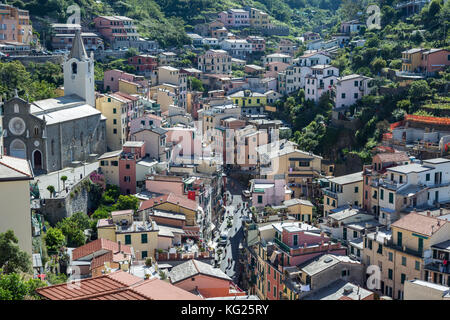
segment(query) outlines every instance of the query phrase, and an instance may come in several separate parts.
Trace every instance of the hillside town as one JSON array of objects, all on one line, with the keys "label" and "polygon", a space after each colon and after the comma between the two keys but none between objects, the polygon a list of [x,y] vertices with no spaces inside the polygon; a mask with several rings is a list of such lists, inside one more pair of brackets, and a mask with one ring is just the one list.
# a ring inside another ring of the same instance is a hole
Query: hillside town
[{"label": "hillside town", "polygon": [[[449,89],[450,55],[449,44],[432,47],[410,42],[410,46],[401,50],[388,50],[392,58],[389,64],[383,58],[383,46],[373,38],[363,15],[339,22],[331,32],[305,32],[300,36],[292,36],[288,27],[278,24],[268,12],[252,7],[234,7],[212,14],[186,34],[191,44],[171,47],[139,34],[138,21],[123,15],[99,15],[88,21],[51,22],[47,34],[37,33],[30,12],[10,4],[0,4],[0,92],[0,279],[20,275],[14,279],[28,288],[25,293],[15,294],[0,287],[0,300],[40,299],[45,300],[450,300],[450,104]],[[389,8],[406,19],[440,1],[403,1]],[[12,80],[16,67],[31,74],[31,80]],[[364,62],[369,52],[375,52],[371,63]],[[425,38],[426,30],[416,30],[417,37]]]}]

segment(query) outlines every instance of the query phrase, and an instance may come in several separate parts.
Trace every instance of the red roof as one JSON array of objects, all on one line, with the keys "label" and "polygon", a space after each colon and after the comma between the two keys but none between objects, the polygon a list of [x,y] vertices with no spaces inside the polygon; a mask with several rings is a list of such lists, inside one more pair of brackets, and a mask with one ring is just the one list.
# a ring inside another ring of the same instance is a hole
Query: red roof
[{"label": "red roof", "polygon": [[108,252],[102,255],[96,257],[92,259],[90,267],[91,270],[99,267],[104,266],[105,262],[116,262],[129,261],[130,257],[128,255],[128,258],[125,254],[119,253],[114,253],[111,251]]},{"label": "red roof", "polygon": [[[101,238],[86,244],[73,250],[72,255],[72,260],[78,260],[84,257],[91,255],[100,251],[104,251],[104,253],[111,252],[115,253],[119,252],[119,246],[116,242],[106,239]],[[121,250],[126,254],[131,254],[131,247],[126,245],[121,244]]]},{"label": "red roof", "polygon": [[408,161],[410,160],[408,156],[405,152],[398,152],[390,153],[392,152],[387,152],[385,153],[379,153],[376,155],[380,160],[380,161],[384,163],[389,162],[401,162]]},{"label": "red roof", "polygon": [[52,300],[201,300],[202,298],[170,284],[164,281],[157,279],[144,280],[140,278],[123,271],[118,271],[109,274],[87,279],[80,280],[80,282],[71,285],[66,283],[36,289],[37,293],[45,298]]},{"label": "red roof", "polygon": [[178,196],[173,193],[169,193],[171,194],[160,196],[162,197],[157,197],[141,202],[139,209],[139,210],[143,210],[155,207],[162,203],[166,203],[166,202],[180,206],[191,210],[196,211],[198,207],[197,202],[183,197]]},{"label": "red roof", "polygon": [[119,92],[115,92],[114,95],[117,95],[121,97],[126,98],[126,99],[135,101],[139,100],[139,98],[135,96],[130,95],[126,93],[118,91]]}]

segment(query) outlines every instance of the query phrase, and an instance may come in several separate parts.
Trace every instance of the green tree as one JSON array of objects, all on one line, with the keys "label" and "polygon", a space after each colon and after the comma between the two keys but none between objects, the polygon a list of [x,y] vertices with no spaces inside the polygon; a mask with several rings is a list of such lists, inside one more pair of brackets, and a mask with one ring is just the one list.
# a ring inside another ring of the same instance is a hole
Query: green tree
[{"label": "green tree", "polygon": [[416,102],[422,101],[427,98],[430,94],[430,88],[428,84],[425,80],[417,80],[419,81],[414,81],[411,85],[409,91],[408,91],[411,101]]},{"label": "green tree", "polygon": [[189,79],[191,90],[195,91],[199,91],[203,92],[204,90],[204,89],[202,81],[194,77],[189,77]]},{"label": "green tree", "polygon": [[45,237],[45,241],[47,249],[52,252],[57,252],[61,249],[60,248],[64,246],[65,242],[65,237],[61,230],[57,228],[49,228],[46,233]]},{"label": "green tree", "polygon": [[51,185],[49,185],[48,187],[47,185],[47,190],[48,190],[50,194],[50,198],[52,198],[55,191],[55,187]]},{"label": "green tree", "polygon": [[34,279],[24,280],[24,277],[16,273],[6,274],[2,273],[0,268],[0,300],[14,300],[35,299],[39,299],[38,295],[34,292],[37,288],[45,286],[44,282],[38,279]]},{"label": "green tree", "polygon": [[65,190],[65,184],[68,178],[68,177],[64,175],[60,177],[60,179],[63,183],[63,187]]},{"label": "green tree", "polygon": [[136,211],[138,210],[139,200],[137,197],[130,195],[120,195],[117,202],[114,206],[115,210],[128,210],[130,209]]},{"label": "green tree", "polygon": [[371,64],[372,71],[375,73],[379,73],[383,68],[385,68],[387,63],[386,62],[383,58],[379,57],[373,60]]},{"label": "green tree", "polygon": [[6,273],[12,273],[20,271],[25,272],[31,272],[31,258],[29,254],[21,250],[18,245],[18,238],[14,234],[13,230],[9,230],[4,233],[0,233],[0,268]]},{"label": "green tree", "polygon": [[57,223],[56,227],[60,229],[64,235],[66,239],[66,243],[68,247],[78,247],[85,244],[85,239],[84,230],[80,227],[76,221],[70,219],[70,218],[66,218],[61,221]]},{"label": "green tree", "polygon": [[126,56],[126,58],[134,57],[135,56],[139,54],[139,52],[136,48],[132,47],[128,49],[125,56]]},{"label": "green tree", "polygon": [[82,212],[76,212],[78,213],[74,213],[69,219],[75,222],[81,230],[85,230],[89,228],[90,226],[89,216],[86,214]]}]

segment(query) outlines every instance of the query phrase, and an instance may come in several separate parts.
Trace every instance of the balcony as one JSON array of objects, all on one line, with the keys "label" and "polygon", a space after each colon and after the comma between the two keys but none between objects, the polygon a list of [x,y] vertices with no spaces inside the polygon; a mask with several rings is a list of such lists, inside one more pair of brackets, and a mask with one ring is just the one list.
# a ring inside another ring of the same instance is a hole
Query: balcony
[{"label": "balcony", "polygon": [[287,253],[290,254],[290,250],[291,248],[280,240],[276,238],[274,238],[274,242],[278,245],[278,247]]},{"label": "balcony", "polygon": [[397,190],[407,184],[405,183],[398,183],[394,181],[384,181],[380,183],[380,187],[381,186],[390,190]]},{"label": "balcony", "polygon": [[323,189],[324,194],[329,197],[336,199],[338,199],[338,193],[334,192],[331,191],[327,189]]}]

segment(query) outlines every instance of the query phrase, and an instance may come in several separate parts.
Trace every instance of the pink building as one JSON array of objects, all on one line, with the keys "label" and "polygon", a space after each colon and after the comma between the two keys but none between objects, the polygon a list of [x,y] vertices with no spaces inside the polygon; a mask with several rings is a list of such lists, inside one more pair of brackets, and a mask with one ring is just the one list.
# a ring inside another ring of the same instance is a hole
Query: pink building
[{"label": "pink building", "polygon": [[280,252],[284,252],[285,254],[279,257],[282,259],[282,265],[287,266],[295,266],[312,259],[325,253],[329,253],[337,255],[346,255],[346,248],[342,247],[340,243],[332,243],[330,238],[323,233],[321,234],[306,231],[303,229],[293,225],[287,226],[281,226],[276,230],[275,241],[275,246],[278,247]]},{"label": "pink building", "polygon": [[286,63],[280,62],[269,62],[266,66],[266,73],[264,74],[264,78],[277,78],[279,72],[285,71],[290,65]]},{"label": "pink building", "polygon": [[172,152],[172,161],[177,162],[177,157],[191,159],[192,155],[201,156],[202,154],[202,143],[201,139],[195,139],[196,133],[196,128],[185,128],[173,127],[171,128],[167,128],[166,138],[166,142],[173,145]]},{"label": "pink building", "polygon": [[182,177],[176,176],[170,176],[154,175],[145,181],[146,190],[151,193],[152,192],[163,194],[173,194],[177,196],[185,197],[184,185]]},{"label": "pink building", "polygon": [[252,179],[251,182],[250,192],[251,192],[252,205],[256,207],[274,206],[281,205],[283,201],[290,199],[291,191],[286,185],[285,179],[278,179],[274,180],[268,179]]},{"label": "pink building", "polygon": [[123,146],[123,151],[119,158],[119,185],[121,194],[136,194],[136,164],[145,154],[145,142],[139,141],[127,141]]},{"label": "pink building", "polygon": [[131,82],[136,83],[144,87],[148,87],[148,83],[143,76],[139,76],[122,71],[117,69],[112,69],[114,70],[109,70],[105,71],[104,76],[104,90],[110,92],[115,92],[119,91],[119,80],[123,80]]},{"label": "pink building", "polygon": [[176,266],[170,271],[169,276],[170,282],[175,286],[189,292],[198,291],[203,297],[208,298],[235,296],[243,296],[247,294],[239,288],[236,284],[234,284],[231,278],[218,268],[214,268],[211,264],[206,263],[192,259]]},{"label": "pink building", "polygon": [[139,37],[136,28],[133,24],[133,20],[127,17],[121,16],[99,16],[94,19],[95,27],[97,31],[111,43],[113,44],[117,42],[132,41],[137,41]]},{"label": "pink building", "polygon": [[[75,36],[75,31],[82,28],[79,24],[60,24],[56,23],[52,25],[52,46],[53,50],[61,49],[68,50],[72,49],[72,43]],[[95,33],[89,32],[82,32],[81,35],[86,50],[100,50],[104,49],[104,45],[102,40],[100,36]]]},{"label": "pink building", "polygon": [[442,71],[445,67],[450,65],[450,51],[445,49],[432,49],[422,52],[421,67],[422,71],[428,75],[438,71]]},{"label": "pink building", "polygon": [[251,36],[247,37],[247,42],[251,43],[252,51],[253,52],[264,52],[266,48],[266,43],[265,38],[257,36]]},{"label": "pink building", "polygon": [[130,134],[133,134],[143,129],[148,129],[154,127],[161,127],[162,119],[162,118],[154,114],[146,113],[141,117],[131,120],[130,125]]},{"label": "pink building", "polygon": [[249,12],[245,10],[241,9],[230,9],[227,11],[223,11],[218,14],[218,20],[222,22],[226,27],[242,27],[249,26],[250,24],[249,16]]}]

